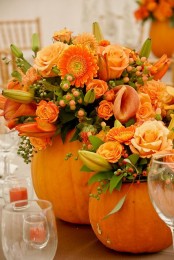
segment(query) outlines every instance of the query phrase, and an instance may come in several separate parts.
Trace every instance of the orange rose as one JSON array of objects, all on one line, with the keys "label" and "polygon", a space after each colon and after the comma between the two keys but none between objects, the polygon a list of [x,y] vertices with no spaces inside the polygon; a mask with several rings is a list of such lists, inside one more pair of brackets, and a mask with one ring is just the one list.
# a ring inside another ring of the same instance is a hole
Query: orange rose
[{"label": "orange rose", "polygon": [[98,116],[101,118],[105,118],[103,119],[108,120],[113,114],[113,105],[112,103],[105,100],[104,100],[100,102],[99,105],[98,109],[97,110]]},{"label": "orange rose", "polygon": [[60,56],[64,49],[68,47],[69,46],[61,42],[57,42],[53,44],[43,48],[38,52],[37,51],[37,55],[34,61],[34,68],[39,71],[40,75],[44,77],[51,77],[56,75],[52,70],[54,66],[58,66],[58,61]]},{"label": "orange rose", "polygon": [[115,93],[113,89],[109,90],[104,94],[104,99],[108,101],[113,102],[115,99]]},{"label": "orange rose", "polygon": [[155,113],[154,112],[151,102],[150,98],[148,94],[141,93],[139,94],[140,100],[140,105],[138,110],[136,114],[137,119],[141,121],[142,119],[142,121],[146,121],[151,118],[154,118]]},{"label": "orange rose", "polygon": [[96,99],[97,99],[104,95],[107,90],[108,90],[108,86],[106,82],[102,80],[94,79],[93,80],[89,82],[89,85],[88,83],[86,87],[86,91],[87,91],[91,89],[94,89]]},{"label": "orange rose", "polygon": [[36,111],[36,115],[41,119],[47,120],[50,123],[52,123],[56,121],[58,117],[59,113],[59,108],[52,102],[51,101],[47,102],[43,100],[38,104],[38,106]]},{"label": "orange rose", "polygon": [[165,150],[171,150],[172,148],[172,140],[167,138],[169,132],[168,128],[164,126],[163,122],[154,120],[155,121],[145,121],[141,126],[137,127],[133,138],[132,137],[130,148],[133,153],[136,153],[140,155],[140,157],[147,158],[151,157],[154,153],[159,152]]},{"label": "orange rose", "polygon": [[59,31],[56,31],[53,36],[53,39],[57,41],[69,43],[71,39],[71,36],[72,32],[66,28],[63,29]]},{"label": "orange rose", "polygon": [[101,145],[96,152],[98,154],[105,158],[108,162],[113,163],[119,162],[118,161],[121,157],[123,149],[123,147],[119,142],[115,141],[114,142],[110,141],[111,142],[107,142]]},{"label": "orange rose", "polygon": [[99,68],[98,75],[99,75],[99,79],[106,81],[107,81],[111,79],[119,78],[121,75],[124,69],[128,66],[129,62],[129,53],[127,49],[122,47],[123,46],[115,45],[109,45],[105,47],[101,47],[101,45],[98,50],[99,52],[98,56],[99,56],[98,64]]},{"label": "orange rose", "polygon": [[39,138],[35,137],[30,137],[30,141],[31,143],[37,151],[46,149],[47,146],[52,144],[52,142],[50,138],[48,137]]}]

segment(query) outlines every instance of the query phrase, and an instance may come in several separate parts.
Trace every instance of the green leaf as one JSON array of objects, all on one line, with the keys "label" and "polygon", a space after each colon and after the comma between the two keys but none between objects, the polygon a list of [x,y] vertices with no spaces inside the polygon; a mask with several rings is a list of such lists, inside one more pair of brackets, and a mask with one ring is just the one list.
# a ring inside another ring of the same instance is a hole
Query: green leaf
[{"label": "green leaf", "polygon": [[111,194],[112,192],[117,186],[122,178],[123,178],[124,174],[120,174],[119,176],[113,175],[110,181],[110,185],[109,190]]},{"label": "green leaf", "polygon": [[138,175],[139,172],[137,167],[135,167],[135,165],[129,160],[131,159],[126,158],[128,159],[124,159],[124,161],[128,163],[134,168]]},{"label": "green leaf", "polygon": [[106,219],[111,215],[119,211],[122,207],[126,198],[127,194],[125,195],[124,195],[116,205],[103,219]]},{"label": "green leaf", "polygon": [[101,180],[106,180],[110,179],[113,175],[113,172],[112,171],[109,171],[105,172],[99,172],[94,175],[88,180],[88,184],[90,185],[96,182],[103,181]]},{"label": "green leaf", "polygon": [[106,192],[109,188],[110,183],[109,182],[104,184],[102,189],[102,193],[106,193]]},{"label": "green leaf", "polygon": [[90,170],[86,165],[83,165],[80,170],[80,171],[87,172],[92,172],[91,168]]},{"label": "green leaf", "polygon": [[89,135],[89,139],[95,151],[99,148],[100,145],[104,143],[101,139],[96,136],[91,135],[90,137]]},{"label": "green leaf", "polygon": [[13,71],[11,74],[12,77],[14,77],[19,80],[20,83],[22,79],[22,78],[21,74],[17,71]]},{"label": "green leaf", "polygon": [[75,120],[75,115],[73,113],[65,111],[66,110],[61,110],[60,114],[59,115],[60,121],[61,119],[62,124],[64,124],[73,120],[74,118]]},{"label": "green leaf", "polygon": [[122,125],[120,121],[119,120],[115,120],[114,125],[114,127],[121,127]]},{"label": "green leaf", "polygon": [[136,119],[132,118],[128,120],[125,124],[126,127],[128,127],[134,124],[135,124],[135,120]]},{"label": "green leaf", "polygon": [[80,131],[81,130],[77,129],[76,130],[74,134],[70,140],[70,142],[72,142],[78,140],[79,135]]},{"label": "green leaf", "polygon": [[146,165],[148,162],[146,158],[142,158],[139,162],[140,165]]},{"label": "green leaf", "polygon": [[133,165],[135,165],[137,162],[139,158],[139,155],[137,154],[130,154],[132,155],[128,156],[129,161],[130,160]]}]

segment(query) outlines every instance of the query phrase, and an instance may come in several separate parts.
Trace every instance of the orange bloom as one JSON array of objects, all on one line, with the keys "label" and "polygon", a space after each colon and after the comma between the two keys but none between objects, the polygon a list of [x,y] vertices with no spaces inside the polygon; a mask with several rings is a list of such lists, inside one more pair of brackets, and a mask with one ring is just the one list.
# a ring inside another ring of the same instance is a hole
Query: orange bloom
[{"label": "orange bloom", "polygon": [[104,95],[107,90],[108,90],[108,86],[106,82],[102,80],[94,79],[88,83],[86,87],[86,92],[91,89],[94,89],[96,99],[97,99]]},{"label": "orange bloom", "polygon": [[159,152],[165,150],[172,149],[172,140],[167,137],[169,133],[169,132],[168,128],[164,126],[163,122],[154,120],[152,121],[147,121],[138,127],[136,129],[134,136],[131,140],[131,143],[130,148],[132,152],[132,153],[136,153],[140,155],[140,157],[145,158],[150,158],[154,153]]},{"label": "orange bloom", "polygon": [[123,123],[127,121],[131,118],[135,116],[137,111],[138,111],[139,105],[139,97],[137,91],[132,87],[128,85],[122,85],[115,87],[114,90],[116,94],[115,100],[114,102],[114,106],[113,111],[114,109],[114,114],[115,118],[119,120],[122,124]]},{"label": "orange bloom", "polygon": [[79,44],[83,45],[83,46],[88,48],[90,51],[95,52],[97,51],[97,48],[98,44],[96,38],[90,33],[83,33],[77,36],[73,39],[73,44],[75,45]]},{"label": "orange bloom", "polygon": [[60,75],[64,78],[66,74],[71,74],[74,76],[74,80],[70,83],[75,86],[78,87],[83,87],[84,84],[89,82],[91,80],[96,77],[97,73],[98,66],[97,65],[97,60],[96,58],[87,48],[80,45],[70,45],[63,53],[60,58],[58,66],[60,70]]},{"label": "orange bloom", "polygon": [[106,131],[102,130],[97,134],[95,136],[99,138],[104,142],[106,141]]},{"label": "orange bloom", "polygon": [[152,65],[150,69],[150,73],[152,74],[154,80],[158,80],[162,78],[164,76],[168,69],[171,62],[168,58],[166,54],[164,54],[159,60]]},{"label": "orange bloom", "polygon": [[36,115],[40,118],[46,120],[50,123],[52,123],[56,121],[58,117],[59,113],[59,108],[52,102],[51,101],[47,102],[44,100],[42,100],[38,105],[37,109],[36,110]]},{"label": "orange bloom", "polygon": [[104,98],[106,100],[112,102],[115,100],[115,93],[113,89],[110,90],[109,89],[106,93],[105,91]]},{"label": "orange bloom", "polygon": [[54,132],[56,131],[56,127],[55,125],[48,122],[47,120],[41,119],[37,117],[36,119],[37,125],[38,128],[43,131],[48,132]]},{"label": "orange bloom", "polygon": [[[5,119],[10,122],[12,120],[14,124],[14,118],[15,119],[19,118],[17,117],[26,116],[35,116],[36,107],[35,104],[32,103],[26,104],[16,102],[9,99],[7,99],[4,105],[4,112],[3,114]],[[15,120],[16,124],[17,122],[17,120]]]},{"label": "orange bloom", "polygon": [[48,145],[52,145],[52,139],[51,141],[50,137],[44,137],[40,138],[36,137],[30,137],[30,143],[34,146],[35,150],[39,151],[42,150],[46,149]]},{"label": "orange bloom", "polygon": [[105,118],[103,119],[108,120],[112,115],[113,117],[113,106],[112,102],[109,102],[105,100],[104,100],[100,102],[99,105],[99,106],[97,110],[98,116],[101,118]]},{"label": "orange bloom", "polygon": [[16,126],[15,128],[19,133],[20,136],[25,136],[41,138],[42,137],[51,137],[55,135],[56,128],[52,125],[49,130],[48,128],[48,124],[50,125],[52,124],[47,123],[46,127],[42,121],[42,129],[41,127],[37,127],[39,126],[37,125],[41,126],[41,124],[39,125],[38,122],[31,122],[29,123],[24,123]]},{"label": "orange bloom", "polygon": [[111,44],[110,41],[106,40],[102,40],[99,42],[99,46],[101,46],[105,47]]},{"label": "orange bloom", "polygon": [[130,140],[133,136],[135,131],[135,126],[133,125],[129,127],[127,127],[127,128],[123,126],[119,127],[115,127],[110,129],[106,136],[106,140],[109,141],[118,141],[119,143],[123,143],[128,144]]},{"label": "orange bloom", "polygon": [[22,83],[24,87],[25,85],[25,90],[27,91],[30,85],[31,85],[36,81],[40,79],[41,77],[37,72],[35,68],[31,67],[27,70],[26,74],[24,74],[22,78]]},{"label": "orange bloom", "polygon": [[148,94],[140,93],[139,92],[140,101],[140,105],[138,110],[136,114],[136,118],[140,121],[144,121],[154,117],[155,114],[152,106],[150,98]]},{"label": "orange bloom", "polygon": [[13,79],[9,81],[7,85],[7,89],[14,89],[21,90],[25,90],[24,87],[19,81]]},{"label": "orange bloom", "polygon": [[63,51],[68,45],[65,44],[61,42],[57,42],[44,48],[37,52],[37,55],[34,61],[34,68],[39,71],[40,75],[44,77],[52,77],[57,75],[52,71],[52,69],[54,66],[58,66],[58,62],[60,55]]},{"label": "orange bloom", "polygon": [[168,3],[165,1],[161,2],[160,2],[158,6],[154,11],[154,13],[153,13],[155,18],[160,21],[164,21],[170,17],[172,16],[173,12],[172,8],[169,3]]},{"label": "orange bloom", "polygon": [[135,18],[138,20],[143,20],[149,17],[149,12],[146,7],[142,6],[134,12]]},{"label": "orange bloom", "polygon": [[5,103],[7,99],[6,100],[6,96],[5,98],[1,93],[0,95],[0,109],[3,110],[4,110]]},{"label": "orange bloom", "polygon": [[53,38],[54,40],[62,42],[69,43],[71,39],[71,36],[72,32],[66,28],[63,29],[59,31],[56,31],[53,36]]},{"label": "orange bloom", "polygon": [[166,87],[165,83],[159,81],[151,80],[152,81],[147,81],[145,85],[139,88],[139,91],[143,92],[141,93],[146,93],[150,97],[151,103],[153,107],[154,111],[155,110],[158,108],[163,108],[163,106],[169,98],[169,95],[167,94]]},{"label": "orange bloom", "polygon": [[105,47],[100,46],[98,49],[98,54],[99,58],[98,61],[99,69],[98,73],[99,79],[106,81],[110,80],[111,79],[119,78],[121,75],[124,69],[128,66],[129,62],[129,54],[126,48],[121,47],[123,46],[115,45],[109,45]]},{"label": "orange bloom", "polygon": [[101,145],[96,152],[98,154],[105,158],[108,162],[113,163],[119,162],[118,161],[121,157],[123,151],[123,147],[119,142],[115,141],[114,142],[110,141],[111,142],[107,142]]}]

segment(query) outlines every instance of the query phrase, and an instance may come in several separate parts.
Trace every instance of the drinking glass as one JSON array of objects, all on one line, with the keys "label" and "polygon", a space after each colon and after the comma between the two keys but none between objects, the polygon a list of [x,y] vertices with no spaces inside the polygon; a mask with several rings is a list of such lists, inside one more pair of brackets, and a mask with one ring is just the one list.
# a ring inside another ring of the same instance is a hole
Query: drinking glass
[{"label": "drinking glass", "polygon": [[148,189],[150,197],[150,198],[155,209],[159,216],[167,225],[170,229],[172,233],[173,243],[173,250],[174,248],[174,153],[167,152],[169,153],[162,153],[157,155],[157,154],[152,157],[151,162],[149,167],[148,178]]},{"label": "drinking glass", "polygon": [[56,254],[57,246],[57,230],[55,218],[52,207],[52,205],[49,201],[37,199],[35,200],[25,200],[17,201],[10,203],[4,205],[2,209],[2,221],[1,225],[2,233],[2,246],[4,254],[7,260],[52,260]]}]

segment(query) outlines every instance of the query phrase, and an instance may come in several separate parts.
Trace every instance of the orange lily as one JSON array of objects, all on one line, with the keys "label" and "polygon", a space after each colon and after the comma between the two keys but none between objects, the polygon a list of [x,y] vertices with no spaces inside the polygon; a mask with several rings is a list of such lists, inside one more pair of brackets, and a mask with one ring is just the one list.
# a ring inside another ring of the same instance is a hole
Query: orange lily
[{"label": "orange lily", "polygon": [[54,135],[56,130],[56,128],[53,124],[52,130],[49,129],[48,131],[44,131],[38,127],[38,126],[37,122],[29,122],[31,123],[26,123],[15,126],[17,127],[14,128],[18,131],[20,136],[38,137],[50,137]]},{"label": "orange lily", "polygon": [[169,58],[168,58],[166,54],[164,54],[158,61],[154,63],[150,69],[150,71],[152,75],[154,80],[158,80],[162,78],[164,76],[168,69],[171,62]]},{"label": "orange lily", "polygon": [[7,99],[2,95],[0,93],[0,109],[3,110],[4,110],[4,106]]},{"label": "orange lily", "polygon": [[36,105],[32,103],[28,104],[24,104],[20,103],[7,99],[4,105],[4,117],[7,121],[8,120],[14,119],[21,116],[35,116]]}]

